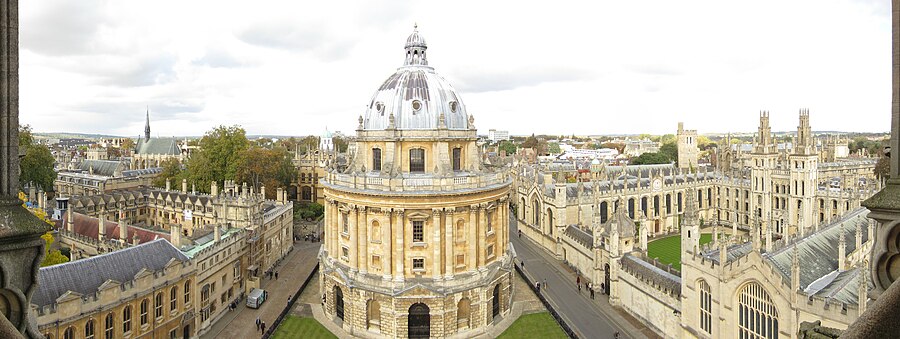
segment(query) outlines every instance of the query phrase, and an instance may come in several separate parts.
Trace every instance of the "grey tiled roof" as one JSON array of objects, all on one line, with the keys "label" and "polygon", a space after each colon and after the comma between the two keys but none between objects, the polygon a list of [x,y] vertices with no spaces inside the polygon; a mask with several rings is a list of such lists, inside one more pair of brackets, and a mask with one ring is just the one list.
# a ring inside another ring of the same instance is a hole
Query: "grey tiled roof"
[{"label": "grey tiled roof", "polygon": [[151,154],[174,155],[180,155],[181,151],[175,138],[150,138],[148,141],[142,138],[138,140],[136,147],[135,154]]},{"label": "grey tiled roof", "polygon": [[91,295],[97,292],[99,287],[107,281],[127,282],[133,280],[136,274],[144,269],[152,271],[160,271],[173,259],[182,262],[188,262],[188,257],[165,240],[160,239],[121,250],[63,264],[40,268],[38,275],[38,287],[32,298],[32,303],[40,307],[53,304],[61,296],[70,290],[85,295]]},{"label": "grey tiled roof", "polygon": [[593,248],[593,236],[589,233],[581,229],[575,225],[569,225],[564,231],[566,235],[575,240],[584,246],[589,249]]},{"label": "grey tiled roof", "polygon": [[78,168],[86,172],[92,171],[92,174],[111,177],[115,175],[117,171],[120,172],[126,169],[125,164],[119,161],[111,160],[84,160],[80,163]]},{"label": "grey tiled roof", "polygon": [[626,253],[622,258],[621,263],[623,269],[633,275],[640,277],[641,279],[650,281],[655,285],[665,289],[671,294],[681,296],[681,277],[661,269],[650,263]]}]

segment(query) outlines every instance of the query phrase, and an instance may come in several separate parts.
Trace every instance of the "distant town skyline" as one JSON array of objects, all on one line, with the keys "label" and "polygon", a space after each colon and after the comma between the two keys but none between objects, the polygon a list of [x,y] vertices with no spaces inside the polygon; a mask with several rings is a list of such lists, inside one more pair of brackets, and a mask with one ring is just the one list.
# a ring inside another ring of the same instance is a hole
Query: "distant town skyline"
[{"label": "distant town skyline", "polygon": [[30,1],[20,5],[20,121],[38,132],[64,132],[136,136],[143,131],[145,109],[149,107],[154,136],[198,136],[217,125],[242,125],[250,135],[320,135],[326,128],[352,134],[373,92],[402,63],[403,43],[415,22],[428,43],[429,63],[458,90],[482,135],[492,128],[520,135],[674,134],[678,120],[701,133],[753,133],[760,109],[770,111],[774,131],[795,131],[799,108],[810,108],[812,129],[848,132],[883,132],[888,124],[890,105],[890,5],[883,1],[764,1],[747,4],[691,1],[642,3],[529,5],[516,2],[470,2],[434,3],[400,2],[340,4],[268,3],[264,6],[246,6],[236,2],[110,1]]}]

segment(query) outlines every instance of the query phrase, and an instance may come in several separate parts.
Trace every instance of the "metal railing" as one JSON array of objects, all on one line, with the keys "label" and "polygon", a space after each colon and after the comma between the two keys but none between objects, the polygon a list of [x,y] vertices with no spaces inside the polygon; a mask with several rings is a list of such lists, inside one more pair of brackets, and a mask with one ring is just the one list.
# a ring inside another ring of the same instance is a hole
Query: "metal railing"
[{"label": "metal railing", "polygon": [[284,319],[290,312],[295,304],[300,298],[301,293],[307,286],[312,279],[316,274],[319,269],[319,264],[317,264],[303,283],[293,295],[289,303],[282,311],[273,323],[271,327],[267,328],[265,332],[262,337],[264,339],[270,338],[276,331]]},{"label": "metal railing", "polygon": [[528,286],[535,294],[569,338],[574,339],[578,339],[579,337],[553,307],[536,286],[535,282],[531,281],[527,275],[522,270],[520,266],[514,264],[516,271],[525,281]]}]

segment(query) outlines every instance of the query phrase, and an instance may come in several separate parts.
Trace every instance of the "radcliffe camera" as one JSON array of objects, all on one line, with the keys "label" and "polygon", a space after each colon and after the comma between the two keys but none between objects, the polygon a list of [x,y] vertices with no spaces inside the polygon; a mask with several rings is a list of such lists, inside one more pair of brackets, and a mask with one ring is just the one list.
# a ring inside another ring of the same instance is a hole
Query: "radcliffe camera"
[{"label": "radcliffe camera", "polygon": [[462,1],[444,2],[385,1],[313,2],[0,0],[0,338],[95,339],[334,338],[739,339],[900,338],[900,158],[891,152],[900,148],[900,41],[900,0],[770,1],[747,3],[684,1],[550,3]]}]

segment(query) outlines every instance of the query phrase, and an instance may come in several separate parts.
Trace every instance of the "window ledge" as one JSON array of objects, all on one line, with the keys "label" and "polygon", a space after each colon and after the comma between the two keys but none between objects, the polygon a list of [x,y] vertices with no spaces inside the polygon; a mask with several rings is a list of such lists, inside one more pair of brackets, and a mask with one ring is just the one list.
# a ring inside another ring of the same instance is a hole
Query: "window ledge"
[{"label": "window ledge", "polygon": [[411,247],[415,248],[416,247],[427,248],[427,243],[425,242],[413,242],[411,245]]},{"label": "window ledge", "polygon": [[411,271],[415,274],[423,274],[427,271],[423,268],[415,268]]},{"label": "window ledge", "polygon": [[381,240],[371,240],[370,243],[379,244],[383,243],[382,242]]}]

